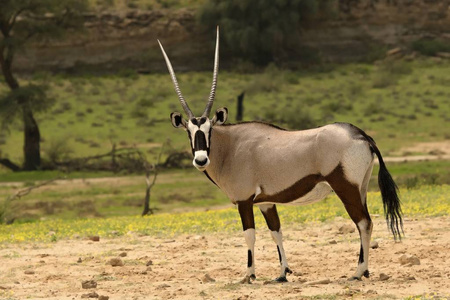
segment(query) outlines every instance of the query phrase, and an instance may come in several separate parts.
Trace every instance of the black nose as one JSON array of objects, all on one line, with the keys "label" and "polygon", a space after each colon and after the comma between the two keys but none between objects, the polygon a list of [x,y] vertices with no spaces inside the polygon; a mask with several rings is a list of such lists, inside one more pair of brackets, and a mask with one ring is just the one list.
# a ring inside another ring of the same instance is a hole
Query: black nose
[{"label": "black nose", "polygon": [[207,162],[207,161],[206,157],[204,160],[195,159],[195,163],[200,166],[204,166]]}]

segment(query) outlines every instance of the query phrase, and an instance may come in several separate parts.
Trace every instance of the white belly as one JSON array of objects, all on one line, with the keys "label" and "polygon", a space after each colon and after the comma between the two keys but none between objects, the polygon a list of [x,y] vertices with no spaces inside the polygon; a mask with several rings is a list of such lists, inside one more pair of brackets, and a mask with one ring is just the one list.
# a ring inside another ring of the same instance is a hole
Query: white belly
[{"label": "white belly", "polygon": [[[333,190],[327,182],[319,182],[311,191],[297,199],[288,202],[278,201],[277,197],[270,197],[271,199],[267,201],[262,200],[261,202],[255,203],[256,205],[265,204],[279,204],[298,205],[302,205],[309,204],[320,201],[326,197]],[[257,199],[258,193],[257,193],[255,197]],[[256,191],[259,192],[261,191],[259,190]]]},{"label": "white belly", "polygon": [[319,201],[323,199],[331,192],[332,192],[332,188],[330,186],[327,182],[320,182],[308,193],[302,197],[297,199],[292,202],[287,203],[285,204],[292,205],[302,205],[314,203]]}]

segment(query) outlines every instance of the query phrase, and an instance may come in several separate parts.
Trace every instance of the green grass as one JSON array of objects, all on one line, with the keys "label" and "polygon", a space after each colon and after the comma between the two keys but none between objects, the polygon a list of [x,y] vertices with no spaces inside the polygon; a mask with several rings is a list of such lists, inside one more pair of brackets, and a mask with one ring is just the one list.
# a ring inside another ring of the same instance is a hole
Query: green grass
[{"label": "green grass", "polygon": [[[229,121],[234,122],[236,114],[236,97],[245,89],[245,120],[268,120],[289,128],[297,128],[316,126],[334,122],[351,122],[375,138],[384,156],[391,155],[403,147],[420,142],[444,140],[450,138],[447,128],[450,118],[450,62],[435,63],[431,60],[424,59],[413,62],[386,62],[378,66],[359,64],[337,66],[325,72],[317,71],[282,71],[270,66],[264,73],[244,74],[229,72],[221,72],[218,87],[215,107],[227,106],[230,112]],[[151,159],[155,158],[162,143],[169,139],[171,144],[167,149],[188,150],[189,145],[186,133],[171,126],[169,116],[171,112],[182,110],[174,91],[168,74],[133,75],[127,77],[113,76],[34,76],[36,83],[44,77],[50,84],[49,95],[58,101],[48,112],[37,115],[43,140],[41,146],[43,158],[48,160],[58,147],[60,156],[79,157],[109,152],[113,142],[120,147],[138,147]],[[210,88],[211,72],[179,72],[178,77],[182,91],[194,112],[198,114],[203,110]],[[0,156],[21,163],[23,138],[21,121],[17,119],[10,127],[10,132],[0,132]],[[0,85],[0,92],[7,92],[5,85]],[[379,83],[380,77],[387,82]]]},{"label": "green grass", "polygon": [[[95,180],[85,180],[99,174],[77,173],[70,177],[77,180],[68,179],[32,191],[29,195],[11,202],[7,210],[7,219],[14,219],[18,222],[30,222],[43,218],[112,217],[113,216],[138,215],[142,212],[146,185],[144,176],[111,177],[105,177]],[[212,184],[204,175],[193,169],[188,170],[168,171],[159,174],[155,185],[151,192],[150,204],[155,213],[174,211],[183,211],[195,209],[202,207],[210,207],[229,203],[223,193]],[[12,184],[0,184],[0,206],[8,196],[15,194],[18,191],[34,185],[41,181],[26,180]],[[28,175],[20,178],[35,179],[36,172],[22,173]],[[79,178],[75,175],[89,175]],[[44,172],[45,177],[51,177]]]},{"label": "green grass", "polygon": [[80,172],[76,171],[68,173],[64,172],[56,171],[41,171],[19,172],[10,172],[3,169],[0,172],[0,182],[23,182],[27,181],[30,182],[48,180],[56,178],[67,179],[88,178],[109,177],[116,176],[118,175],[111,172]]},{"label": "green grass", "polygon": [[[110,173],[103,172],[99,173],[77,172],[65,174],[66,178],[58,184],[52,184],[35,190],[21,199],[14,200],[9,207],[7,213],[7,219],[14,219],[17,223],[33,222],[42,218],[52,219],[67,218],[105,217],[139,215],[142,211],[145,192],[145,181],[143,175],[114,176]],[[174,170],[161,172],[151,193],[151,208],[158,214],[170,212],[189,211],[227,205],[231,203],[226,196],[202,174],[192,167],[186,170]],[[389,163],[388,168],[397,184],[401,187],[413,190],[425,185],[435,185],[450,184],[450,161],[422,161],[424,162]],[[5,173],[1,178],[0,187],[0,206],[5,199],[18,191],[35,185],[45,180],[57,177],[62,174],[55,172],[40,172]],[[375,165],[369,187],[371,191],[378,191],[378,167]]]},{"label": "green grass", "polygon": [[[155,236],[174,236],[186,233],[230,232],[239,231],[241,227],[236,209],[209,210],[208,211],[171,214],[160,214],[147,217],[139,217],[135,216],[88,219],[51,219],[30,223],[0,226],[0,243],[44,241],[48,242],[78,236],[100,235],[102,237],[109,237],[126,234],[132,232]],[[415,190],[401,189],[402,208],[405,216],[409,217],[428,216],[448,216],[450,212],[450,185],[440,186],[423,186]],[[320,202],[310,205],[293,207],[289,206],[279,206],[280,220],[285,224],[323,221],[330,220],[338,216],[348,217],[342,204],[335,195]],[[370,192],[368,196],[368,204],[371,214],[383,214],[383,209],[379,193]],[[265,227],[264,220],[261,214],[255,211],[257,228]],[[48,234],[54,231],[54,235]]]},{"label": "green grass", "polygon": [[[388,163],[387,166],[395,181],[398,186],[409,188],[415,188],[423,185],[450,184],[450,161],[446,160],[435,160],[433,161],[401,162],[397,163]],[[373,170],[371,180],[369,186],[370,190],[378,190],[378,166],[375,166]]]}]

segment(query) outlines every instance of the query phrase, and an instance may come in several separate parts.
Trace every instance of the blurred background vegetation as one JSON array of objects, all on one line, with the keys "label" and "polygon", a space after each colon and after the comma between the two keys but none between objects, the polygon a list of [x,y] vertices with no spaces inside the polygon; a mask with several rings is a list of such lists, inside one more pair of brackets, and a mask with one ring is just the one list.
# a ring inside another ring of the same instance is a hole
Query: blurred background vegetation
[{"label": "blurred background vegetation", "polygon": [[[376,140],[384,156],[398,158],[389,167],[400,186],[413,189],[422,185],[449,184],[450,55],[448,3],[444,1],[324,0],[229,1],[219,0],[38,0],[3,0],[0,15],[0,50],[3,75],[0,79],[0,115],[2,123],[0,134],[0,203],[18,190],[36,185],[43,180],[64,176],[70,179],[35,191],[9,206],[10,219],[33,220],[45,216],[109,216],[140,213],[145,187],[144,175],[147,166],[156,162],[161,146],[165,144],[161,160],[157,165],[162,174],[152,193],[152,206],[164,211],[227,204],[224,195],[192,168],[186,134],[171,127],[168,114],[181,109],[155,39],[161,40],[172,61],[184,95],[195,113],[203,108],[210,88],[216,24],[221,28],[221,68],[215,106],[228,106],[231,122],[235,122],[238,95],[245,93],[243,121],[257,120],[270,122],[289,129],[306,129],[334,122],[349,122],[363,129]],[[420,162],[402,162],[412,157]],[[370,187],[376,189],[375,180]]]}]

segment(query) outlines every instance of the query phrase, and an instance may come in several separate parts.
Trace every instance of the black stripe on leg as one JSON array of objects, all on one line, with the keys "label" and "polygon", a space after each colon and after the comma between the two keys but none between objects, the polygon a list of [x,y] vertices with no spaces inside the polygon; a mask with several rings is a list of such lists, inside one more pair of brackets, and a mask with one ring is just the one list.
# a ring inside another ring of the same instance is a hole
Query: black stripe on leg
[{"label": "black stripe on leg", "polygon": [[250,249],[248,251],[248,268],[252,267],[252,253]]},{"label": "black stripe on leg", "polygon": [[279,257],[280,265],[282,262],[282,258],[280,250],[278,244],[277,247]]},{"label": "black stripe on leg", "polygon": [[362,243],[360,249],[359,262],[360,264],[364,262],[364,253],[362,245]]}]

